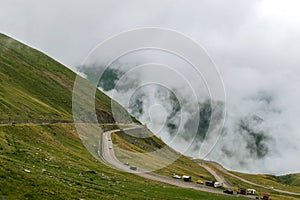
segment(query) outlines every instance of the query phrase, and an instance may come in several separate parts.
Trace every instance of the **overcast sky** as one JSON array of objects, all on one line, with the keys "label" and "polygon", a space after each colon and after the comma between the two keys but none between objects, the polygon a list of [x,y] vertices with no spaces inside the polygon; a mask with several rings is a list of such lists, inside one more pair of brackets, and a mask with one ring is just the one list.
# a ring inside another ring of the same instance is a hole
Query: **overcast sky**
[{"label": "overcast sky", "polygon": [[[228,96],[229,107],[238,112],[249,112],[249,108],[257,110],[262,108],[252,106],[253,102],[249,102],[249,98],[262,91],[267,93],[274,99],[271,110],[275,108],[279,110],[285,110],[279,115],[265,114],[266,118],[274,128],[279,123],[286,127],[286,131],[274,134],[277,139],[283,142],[278,144],[278,149],[284,149],[288,145],[292,147],[286,151],[288,160],[277,159],[290,163],[289,169],[282,166],[275,170],[273,165],[266,165],[266,171],[275,173],[294,172],[300,168],[300,162],[295,159],[300,153],[299,144],[300,140],[298,124],[300,109],[299,105],[300,97],[298,93],[300,85],[300,58],[299,54],[300,44],[300,0],[250,0],[246,1],[236,0],[117,0],[47,0],[0,0],[0,32],[4,33],[42,51],[73,69],[80,64],[93,47],[107,38],[122,31],[140,27],[162,27],[176,30],[194,39],[204,47],[220,69]],[[282,134],[286,139],[282,140]]]},{"label": "overcast sky", "polygon": [[112,35],[133,28],[147,26],[154,26],[174,29],[191,37],[204,46],[221,67],[226,64],[238,63],[239,66],[258,65],[257,60],[253,58],[258,56],[261,66],[263,61],[269,62],[273,60],[279,65],[278,61],[282,59],[286,62],[286,57],[274,55],[279,51],[287,56],[295,56],[299,41],[300,15],[298,11],[300,3],[296,0],[253,0],[249,1],[229,0],[191,0],[187,1],[179,0],[128,0],[124,1],[116,0],[80,0],[76,1],[56,0],[47,1],[29,0],[1,0],[0,13],[0,31],[16,38],[49,54],[70,67],[78,65],[91,49],[98,43]]}]

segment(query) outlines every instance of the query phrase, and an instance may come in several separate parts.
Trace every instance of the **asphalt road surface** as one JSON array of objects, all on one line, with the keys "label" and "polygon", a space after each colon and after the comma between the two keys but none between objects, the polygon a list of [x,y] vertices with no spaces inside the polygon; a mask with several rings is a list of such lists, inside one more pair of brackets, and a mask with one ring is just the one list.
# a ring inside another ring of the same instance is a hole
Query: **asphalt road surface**
[{"label": "asphalt road surface", "polygon": [[217,172],[213,170],[213,169],[206,165],[202,163],[198,164],[205,169],[211,174],[212,174],[217,181],[218,182],[222,183],[223,185],[223,187],[231,189],[233,189],[233,186],[227,182],[223,176]]},{"label": "asphalt road surface", "polygon": [[240,180],[241,181],[245,182],[245,183],[260,187],[267,189],[270,189],[277,192],[284,194],[299,196],[300,196],[300,193],[291,192],[278,189],[272,188],[262,185],[258,184],[242,178],[228,171],[217,163],[216,162],[208,161],[204,161],[207,162],[213,165],[217,169],[222,172],[228,175]]},{"label": "asphalt road surface", "polygon": [[[100,156],[105,162],[114,167],[120,170],[130,173],[132,173],[144,178],[164,183],[183,188],[186,188],[198,190],[206,192],[225,195],[222,190],[214,189],[216,188],[206,186],[204,185],[200,185],[190,182],[184,182],[183,180],[179,180],[169,177],[164,176],[150,172],[145,172],[140,169],[135,170],[131,170],[130,167],[121,162],[116,158],[113,147],[111,136],[112,133],[118,132],[121,130],[117,129],[119,130],[115,130],[104,132],[103,135]],[[141,126],[133,125],[133,127],[129,128],[124,128],[123,131],[136,129],[140,128],[144,128]],[[101,144],[100,142],[99,145]]]}]

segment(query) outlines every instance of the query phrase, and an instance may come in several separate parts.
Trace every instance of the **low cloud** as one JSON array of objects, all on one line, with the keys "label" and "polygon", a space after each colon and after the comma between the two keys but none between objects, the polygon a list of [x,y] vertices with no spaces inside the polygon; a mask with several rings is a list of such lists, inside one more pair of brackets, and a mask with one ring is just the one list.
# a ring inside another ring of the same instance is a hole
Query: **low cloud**
[{"label": "low cloud", "polygon": [[[31,0],[24,2],[20,0],[3,0],[0,7],[0,27],[1,31],[45,52],[74,70],[79,66],[91,49],[107,38],[122,31],[138,27],[151,26],[173,29],[183,33],[192,38],[203,46],[219,68],[226,88],[227,102],[221,102],[215,101],[212,108],[206,107],[216,113],[226,105],[227,113],[225,126],[219,142],[207,158],[221,162],[228,168],[252,172],[281,174],[299,171],[300,165],[298,157],[300,150],[299,146],[300,138],[298,122],[300,110],[299,80],[300,16],[292,8],[300,5],[295,1],[278,1],[261,0],[247,1],[231,0],[227,1],[217,0],[186,1],[180,0],[163,0],[101,1],[95,0],[70,2],[57,0],[42,2]],[[190,118],[203,118],[194,108],[198,106],[203,115],[210,112],[202,112],[208,95],[203,84],[200,80],[198,92],[204,97],[196,103],[190,99],[178,98],[182,103],[179,112],[171,92],[161,88],[152,88],[136,93],[130,101],[123,104],[142,120],[146,122],[149,118],[147,107],[156,103],[163,104],[153,108],[156,113],[163,109],[162,116],[166,116],[168,120],[160,135],[167,142],[171,139],[173,128],[186,132],[188,126],[173,126],[180,121],[184,124],[191,123]],[[149,76],[142,71],[122,80],[123,86],[118,85],[118,90],[112,89],[122,76],[116,71],[111,74],[115,79],[103,81],[100,85],[109,95],[118,94],[123,95],[130,94],[130,88],[134,88],[140,81],[146,80]],[[123,70],[136,66],[140,63],[146,63],[158,57],[152,54],[149,58],[140,55],[138,62],[133,57],[119,63]],[[209,141],[209,137],[203,138],[199,137],[190,149],[188,155],[199,156],[199,148]],[[189,93],[182,84],[177,83],[175,79],[168,82],[177,95],[184,97]],[[174,148],[183,149],[184,145],[189,144],[189,138],[185,134],[181,143],[174,144]],[[153,129],[160,130],[161,122],[156,120],[152,122]],[[158,79],[165,79],[168,74],[153,72]],[[149,91],[159,89],[166,99]],[[180,68],[181,63],[174,60],[172,65],[176,68]],[[96,85],[97,77],[91,78],[91,74],[85,73]],[[193,75],[189,75],[191,81],[196,79]],[[119,69],[115,65],[111,68]],[[179,114],[184,117],[179,119]]]}]

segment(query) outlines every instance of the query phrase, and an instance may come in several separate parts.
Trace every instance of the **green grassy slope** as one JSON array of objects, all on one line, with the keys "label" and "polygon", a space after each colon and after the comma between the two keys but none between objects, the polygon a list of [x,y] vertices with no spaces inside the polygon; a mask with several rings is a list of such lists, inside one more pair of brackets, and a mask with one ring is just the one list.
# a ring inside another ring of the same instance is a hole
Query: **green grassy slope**
[{"label": "green grassy slope", "polygon": [[114,170],[106,166],[94,158],[83,146],[76,133],[76,130],[73,124],[54,124],[50,125],[18,125],[14,127],[9,125],[0,125],[0,199],[129,199],[212,199],[230,200],[235,198],[221,195],[217,195],[191,190],[177,188],[163,184],[144,179],[137,176]]},{"label": "green grassy slope", "polygon": [[[234,199],[233,197],[223,196],[185,189],[181,189],[144,179],[137,176],[117,171],[110,168],[101,163],[86,150],[78,136],[75,127],[72,123],[72,89],[75,77],[74,73],[68,69],[47,56],[8,37],[0,34],[0,187],[0,199]],[[96,95],[96,106],[98,117],[101,123],[108,123],[113,122],[110,109],[111,99],[99,91]],[[14,120],[20,122],[43,122],[56,120],[60,121],[65,120],[70,123],[44,124],[19,124],[15,126],[5,124]],[[94,141],[96,145],[99,141]],[[109,129],[114,125],[110,125]]]},{"label": "green grassy slope", "polygon": [[299,180],[299,174],[297,177],[297,174],[282,176],[278,176],[263,174],[248,174],[236,172],[231,172],[234,173],[236,175],[245,179],[256,183],[262,185],[269,187],[273,187],[279,189],[287,191],[296,192],[300,193],[300,188],[297,184]]},{"label": "green grassy slope", "polygon": [[291,174],[282,176],[274,177],[277,181],[286,185],[292,186],[296,186],[300,187],[300,175],[299,173],[297,174]]},{"label": "green grassy slope", "polygon": [[[11,120],[23,121],[28,120],[72,120],[72,93],[74,81],[76,75],[70,70],[49,57],[4,35],[0,35],[0,121]],[[113,121],[110,117],[110,99],[103,93],[97,92],[96,99],[97,111],[107,117],[102,120]]]},{"label": "green grassy slope", "polygon": [[[126,162],[130,160],[135,157],[137,158],[133,160],[136,166],[141,167],[146,163],[154,166],[158,163],[161,163],[161,157],[155,156],[150,156],[146,154],[149,152],[153,152],[166,147],[164,158],[179,157],[176,161],[172,163],[167,165],[167,167],[158,170],[155,172],[170,177],[174,174],[183,175],[188,175],[192,177],[192,181],[196,182],[198,180],[215,180],[214,177],[197,163],[192,161],[190,158],[181,155],[175,151],[165,145],[161,140],[154,136],[149,130],[145,129],[139,129],[131,133],[132,131],[120,132],[112,134],[112,138],[114,145],[119,148],[115,148],[115,152],[119,160]],[[151,136],[146,138],[135,137],[140,135],[145,136]],[[136,153],[142,153],[138,156],[136,156]],[[130,134],[125,134],[129,132]]]}]

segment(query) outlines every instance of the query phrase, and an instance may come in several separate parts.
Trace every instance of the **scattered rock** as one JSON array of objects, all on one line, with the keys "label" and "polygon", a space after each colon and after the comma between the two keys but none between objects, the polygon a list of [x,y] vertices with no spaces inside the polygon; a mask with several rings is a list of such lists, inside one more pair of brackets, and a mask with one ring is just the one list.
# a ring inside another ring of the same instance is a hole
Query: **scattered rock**
[{"label": "scattered rock", "polygon": [[23,170],[27,173],[31,173],[31,171],[27,169],[25,169]]}]

